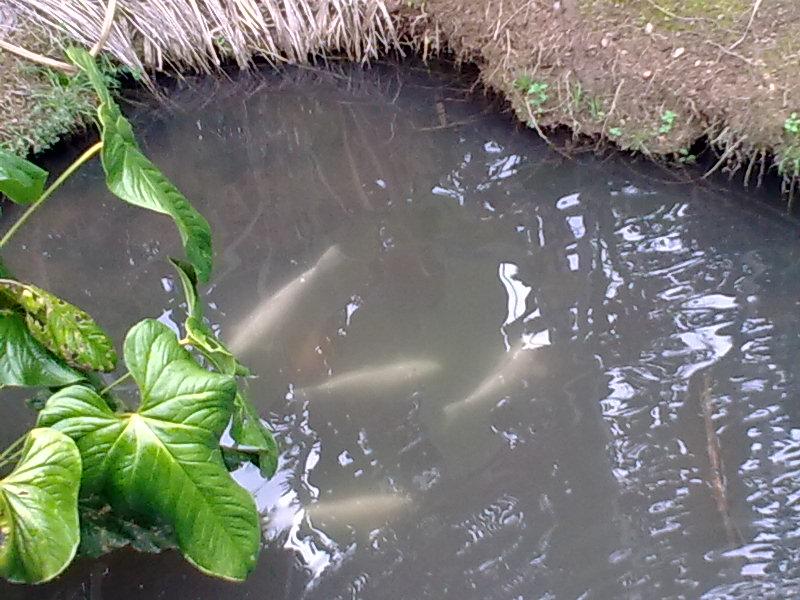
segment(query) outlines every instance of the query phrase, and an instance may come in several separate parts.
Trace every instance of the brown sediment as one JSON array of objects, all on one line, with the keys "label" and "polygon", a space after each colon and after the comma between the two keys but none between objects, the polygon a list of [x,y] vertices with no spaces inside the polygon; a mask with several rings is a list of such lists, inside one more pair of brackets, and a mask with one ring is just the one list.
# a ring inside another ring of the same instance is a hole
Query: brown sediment
[{"label": "brown sediment", "polygon": [[[772,168],[785,175],[785,191],[793,191],[800,168],[800,116],[794,126],[793,113],[800,113],[800,3],[790,0],[329,0],[165,0],[157,4],[121,0],[106,45],[107,52],[132,69],[212,71],[227,61],[246,67],[256,55],[278,63],[304,62],[323,54],[342,54],[356,61],[368,60],[394,48],[412,49],[425,58],[446,48],[462,60],[478,64],[483,83],[507,97],[518,117],[545,138],[553,127],[567,126],[577,135],[612,142],[620,148],[683,163],[691,162],[698,140],[717,153],[708,172],[742,173],[745,184],[758,184]],[[27,35],[39,48],[56,51],[68,42],[91,47],[103,32],[104,4],[94,0],[8,0],[0,11],[0,38],[15,30],[14,39],[23,46]],[[0,52],[0,107],[17,124],[12,127],[0,119],[0,144],[20,149],[20,138],[31,150],[42,146],[24,114],[34,105],[26,91],[48,86],[40,73],[30,76],[18,60]]]}]

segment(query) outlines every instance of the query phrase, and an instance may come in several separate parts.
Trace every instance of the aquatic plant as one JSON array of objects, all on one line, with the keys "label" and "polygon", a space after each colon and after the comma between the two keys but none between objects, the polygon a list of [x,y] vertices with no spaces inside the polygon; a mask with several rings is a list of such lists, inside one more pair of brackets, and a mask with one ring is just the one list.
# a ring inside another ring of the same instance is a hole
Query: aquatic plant
[{"label": "aquatic plant", "polygon": [[[269,478],[278,466],[276,441],[239,384],[249,373],[206,324],[197,285],[208,281],[212,271],[212,238],[208,222],[140,150],[130,125],[111,95],[93,54],[75,47],[66,52],[79,77],[87,78],[98,100],[97,123],[101,137],[47,187],[48,172],[24,159],[0,150],[0,193],[27,209],[0,240],[0,250],[69,177],[99,153],[109,191],[127,203],[169,216],[175,222],[187,260],[170,259],[182,282],[188,307],[182,340],[161,323],[147,318],[131,327],[123,344],[127,372],[109,384],[99,375],[117,370],[117,357],[112,340],[87,312],[28,282],[18,280],[0,259],[0,386],[37,388],[49,394],[34,428],[0,454],[0,469],[16,460],[16,467],[0,484],[0,575],[13,582],[38,583],[50,580],[64,570],[79,551],[92,556],[125,545],[152,551],[175,546],[204,573],[231,580],[243,580],[255,565],[260,546],[259,516],[253,498],[231,478],[227,468],[251,461]],[[130,412],[114,395],[114,388],[129,377],[138,385],[139,409]],[[227,427],[234,447],[220,447],[220,438]]]}]

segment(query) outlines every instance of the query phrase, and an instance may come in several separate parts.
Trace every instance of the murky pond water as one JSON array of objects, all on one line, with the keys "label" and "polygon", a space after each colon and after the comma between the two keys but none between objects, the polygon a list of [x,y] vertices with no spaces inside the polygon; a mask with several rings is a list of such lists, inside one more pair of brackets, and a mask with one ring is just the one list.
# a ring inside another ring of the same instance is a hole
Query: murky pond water
[{"label": "murky pond water", "polygon": [[[283,452],[277,477],[266,483],[249,467],[235,475],[254,494],[264,517],[265,550],[258,570],[241,586],[200,576],[175,553],[154,557],[122,551],[95,561],[79,561],[56,582],[36,588],[0,586],[3,599],[251,598],[316,599],[715,598],[794,597],[800,594],[800,321],[800,251],[795,224],[734,193],[660,181],[664,173],[620,160],[564,159],[471,96],[459,80],[384,65],[352,76],[298,72],[286,78],[246,76],[234,82],[194,82],[170,96],[181,108],[140,109],[137,119],[145,148],[213,223],[217,253],[216,275],[206,295],[212,322],[257,374],[250,393],[276,429]],[[133,322],[148,315],[179,323],[183,315],[181,293],[165,257],[179,250],[170,221],[123,205],[106,193],[96,164],[73,181],[24,231],[8,261],[15,270],[90,310],[119,340]],[[34,417],[6,392],[0,407],[0,439],[10,442]]]}]

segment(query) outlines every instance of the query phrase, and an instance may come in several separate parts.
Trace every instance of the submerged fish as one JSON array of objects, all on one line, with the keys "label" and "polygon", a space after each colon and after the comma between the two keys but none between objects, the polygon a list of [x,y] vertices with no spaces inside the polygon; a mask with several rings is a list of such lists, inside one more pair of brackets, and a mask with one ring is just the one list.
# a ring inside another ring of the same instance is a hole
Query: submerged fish
[{"label": "submerged fish", "polygon": [[269,339],[274,333],[285,325],[286,319],[299,310],[299,300],[312,293],[314,287],[327,275],[345,262],[345,256],[336,244],[327,249],[312,267],[290,282],[272,296],[262,301],[234,330],[229,346],[235,353],[243,353],[258,343]]},{"label": "submerged fish", "polygon": [[312,521],[321,525],[336,526],[348,526],[358,529],[372,529],[387,522],[409,508],[411,504],[411,499],[405,495],[394,493],[375,493],[352,496],[344,499],[328,500],[322,500],[311,504],[306,507],[307,513]]},{"label": "submerged fish", "polygon": [[298,390],[297,394],[308,397],[314,397],[346,395],[350,397],[367,394],[371,396],[408,389],[421,380],[441,370],[441,365],[437,362],[425,359],[410,359],[377,366],[370,366],[346,372],[331,378],[323,383]]},{"label": "submerged fish", "polygon": [[459,401],[449,404],[444,407],[445,416],[449,419],[454,418],[465,409],[478,407],[488,403],[494,404],[500,399],[512,388],[530,375],[542,375],[542,368],[536,359],[541,356],[540,350],[516,346],[507,351],[491,373],[465,398]]}]

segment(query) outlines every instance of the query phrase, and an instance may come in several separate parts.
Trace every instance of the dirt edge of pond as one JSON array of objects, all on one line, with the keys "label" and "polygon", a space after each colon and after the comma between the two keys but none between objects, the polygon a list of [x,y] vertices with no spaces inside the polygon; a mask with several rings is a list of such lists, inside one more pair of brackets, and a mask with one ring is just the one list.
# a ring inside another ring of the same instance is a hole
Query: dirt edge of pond
[{"label": "dirt edge of pond", "polygon": [[[106,47],[117,60],[136,69],[213,70],[224,60],[246,66],[254,55],[277,61],[301,62],[318,53],[341,53],[356,60],[367,60],[400,45],[426,56],[445,50],[480,67],[482,82],[508,99],[518,117],[545,138],[551,129],[566,125],[579,139],[610,142],[622,149],[677,163],[692,163],[701,147],[716,153],[709,170],[742,174],[745,185],[759,183],[767,173],[776,172],[784,177],[784,191],[792,197],[800,172],[800,38],[794,25],[800,21],[800,5],[792,0],[475,0],[374,1],[291,0],[276,14],[274,0],[258,0],[268,18],[259,27],[234,12],[221,21],[219,15],[194,13],[181,22],[195,25],[170,31],[177,15],[137,14],[126,3]],[[85,90],[71,88],[45,69],[34,67],[4,52],[0,54],[0,106],[5,116],[0,125],[0,144],[20,152],[38,152],[91,116],[91,99]],[[0,31],[14,31],[12,41],[44,53],[56,53],[67,43],[90,44],[101,28],[103,12],[81,13],[77,2],[50,0],[56,13],[41,14],[30,0],[12,0],[13,11],[0,12],[0,24],[17,24]],[[149,27],[159,27],[160,37],[141,35]],[[47,22],[69,23],[58,30]],[[290,5],[298,9],[293,15],[285,12]]]}]

